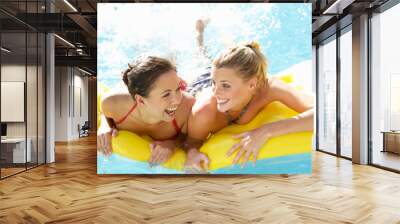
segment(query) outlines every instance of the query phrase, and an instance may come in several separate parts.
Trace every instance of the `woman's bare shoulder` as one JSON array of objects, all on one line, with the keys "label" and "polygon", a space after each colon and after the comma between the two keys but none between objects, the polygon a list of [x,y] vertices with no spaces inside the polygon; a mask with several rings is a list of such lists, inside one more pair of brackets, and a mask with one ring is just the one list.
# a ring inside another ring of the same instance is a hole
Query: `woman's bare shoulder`
[{"label": "woman's bare shoulder", "polygon": [[182,102],[185,106],[186,107],[190,107],[190,108],[195,104],[196,100],[193,96],[188,93],[184,92],[186,93],[183,93],[183,100],[182,98],[183,102]]},{"label": "woman's bare shoulder", "polygon": [[193,106],[195,103],[195,98],[189,94],[187,93],[183,93],[183,95],[182,100],[177,112],[180,117],[186,121],[191,111]]},{"label": "woman's bare shoulder", "polygon": [[282,97],[282,93],[294,92],[294,88],[290,85],[286,83],[279,78],[275,77],[271,77],[273,78],[269,78],[268,83],[268,94],[269,94],[274,98],[278,98],[275,100],[278,100],[281,95]]},{"label": "woman's bare shoulder", "polygon": [[189,136],[196,139],[206,139],[209,134],[213,129],[217,122],[216,117],[217,119],[217,106],[215,97],[206,98],[196,99],[196,102],[192,109],[192,112],[189,118]]},{"label": "woman's bare shoulder", "polygon": [[114,115],[118,116],[119,114],[124,113],[125,113],[127,109],[129,109],[134,102],[133,98],[132,97],[129,93],[119,92],[115,92],[111,91],[107,93],[106,93],[102,96],[101,101],[100,103],[102,112],[107,116],[114,117]]},{"label": "woman's bare shoulder", "polygon": [[217,113],[217,105],[215,97],[214,97],[210,94],[203,94],[201,95],[196,97],[196,101],[192,108],[191,119],[193,123],[198,124],[195,126],[203,126],[212,124],[216,121],[215,120]]},{"label": "woman's bare shoulder", "polygon": [[211,96],[213,95],[209,95],[203,94],[205,95],[198,96],[194,105],[193,104],[192,113],[195,115],[199,116],[201,115],[205,117],[208,116],[212,117],[216,114],[217,110],[217,105],[215,97]]},{"label": "woman's bare shoulder", "polygon": [[283,81],[278,77],[270,77],[268,80],[268,82],[271,88],[283,88],[284,86],[288,86],[288,84]]},{"label": "woman's bare shoulder", "polygon": [[283,81],[278,78],[272,78],[269,82],[270,90],[269,88],[268,93],[271,97],[273,102],[275,100],[283,103],[287,106],[299,112],[302,112],[310,108],[312,108],[313,104],[313,97],[303,92],[298,90],[291,85]]}]

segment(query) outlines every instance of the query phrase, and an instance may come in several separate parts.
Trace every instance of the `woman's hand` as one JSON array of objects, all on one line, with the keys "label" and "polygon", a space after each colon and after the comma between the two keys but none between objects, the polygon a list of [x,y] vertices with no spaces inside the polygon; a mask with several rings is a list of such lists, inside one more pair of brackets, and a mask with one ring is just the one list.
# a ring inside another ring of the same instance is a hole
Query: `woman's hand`
[{"label": "woman's hand", "polygon": [[111,128],[107,126],[106,127],[102,126],[104,127],[100,127],[97,133],[97,150],[106,156],[110,156],[112,152],[112,146],[111,141],[112,137],[114,137],[118,134],[118,130],[115,128]]},{"label": "woman's hand", "polygon": [[209,161],[208,157],[204,154],[198,151],[197,149],[193,148],[189,150],[188,149],[186,160],[184,166],[185,166],[185,170],[191,173],[197,173],[202,171],[206,171],[208,169]]},{"label": "woman's hand", "polygon": [[175,140],[168,140],[164,141],[155,141],[150,144],[151,155],[149,161],[150,166],[151,166],[163,163],[167,161],[173,154],[174,153],[176,144],[175,145]]},{"label": "woman's hand", "polygon": [[234,159],[232,164],[237,164],[242,156],[244,156],[242,164],[242,168],[249,161],[251,154],[253,157],[254,166],[255,166],[257,158],[259,151],[264,144],[272,137],[270,133],[272,133],[268,129],[268,124],[261,127],[247,132],[246,132],[233,136],[235,138],[241,140],[233,146],[227,153],[227,157],[231,156],[236,150],[237,152],[236,156]]}]

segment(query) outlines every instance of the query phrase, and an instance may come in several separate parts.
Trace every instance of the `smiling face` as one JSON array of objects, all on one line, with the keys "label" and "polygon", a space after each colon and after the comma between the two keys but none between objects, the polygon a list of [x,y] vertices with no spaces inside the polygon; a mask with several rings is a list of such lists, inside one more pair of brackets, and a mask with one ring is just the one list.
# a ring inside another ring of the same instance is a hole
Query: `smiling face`
[{"label": "smiling face", "polygon": [[183,96],[180,87],[180,83],[181,81],[174,70],[171,70],[162,74],[155,82],[148,96],[141,98],[146,106],[146,110],[148,114],[155,118],[159,118],[159,120],[166,121],[170,121],[175,118],[176,111],[182,101]]},{"label": "smiling face", "polygon": [[251,98],[252,94],[254,90],[254,83],[256,80],[252,79],[247,81],[242,78],[238,75],[234,69],[228,68],[213,68],[212,70],[213,90],[213,94],[217,101],[217,107],[218,111],[222,112],[233,111],[241,111]]},{"label": "smiling face", "polygon": [[214,95],[217,100],[217,107],[219,111],[224,112],[230,111],[234,113],[242,110],[250,101],[256,90],[266,85],[267,63],[266,59],[262,53],[257,42],[249,42],[251,43],[240,44],[232,47],[220,53],[213,61],[212,77],[214,84]]}]

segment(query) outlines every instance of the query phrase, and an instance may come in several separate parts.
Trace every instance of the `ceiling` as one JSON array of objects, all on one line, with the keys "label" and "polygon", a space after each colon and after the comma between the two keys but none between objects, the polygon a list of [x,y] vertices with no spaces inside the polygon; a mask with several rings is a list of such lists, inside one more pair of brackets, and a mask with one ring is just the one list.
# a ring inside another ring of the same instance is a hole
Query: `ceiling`
[{"label": "ceiling", "polygon": [[[97,47],[96,43],[97,33],[97,3],[152,2],[194,2],[192,1],[154,1],[128,0],[124,1],[112,0],[47,0],[47,9],[45,0],[0,0],[0,18],[2,34],[2,43],[4,47],[6,42],[13,48],[21,51],[20,53],[25,53],[23,47],[25,43],[24,33],[27,27],[28,31],[51,32],[56,33],[59,37],[55,38],[56,65],[78,66],[87,70],[94,74],[96,73],[97,55]],[[301,1],[297,0],[275,0],[259,1],[256,0],[252,1],[233,1],[240,2],[300,3],[312,3],[312,35],[314,44],[335,32],[335,25],[339,20],[351,22],[351,17],[379,6],[389,0],[305,0]],[[37,45],[35,41],[29,42],[33,36],[28,38],[28,45],[27,52],[33,52]],[[199,2],[228,2],[220,0],[221,1],[196,1]],[[341,26],[346,26],[346,22],[341,22]]]}]

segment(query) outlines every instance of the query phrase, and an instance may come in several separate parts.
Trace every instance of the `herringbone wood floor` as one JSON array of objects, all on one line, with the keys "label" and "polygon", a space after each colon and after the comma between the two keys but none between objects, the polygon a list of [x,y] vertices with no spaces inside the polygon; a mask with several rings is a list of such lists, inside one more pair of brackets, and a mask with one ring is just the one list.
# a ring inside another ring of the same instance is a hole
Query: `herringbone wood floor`
[{"label": "herringbone wood floor", "polygon": [[40,167],[7,179],[0,181],[0,223],[178,223],[315,223],[400,223],[400,175],[375,168],[366,166],[352,165],[351,162],[318,152],[314,154],[313,175],[273,175],[251,176],[242,175],[220,176],[164,176],[96,175],[96,160],[95,137],[90,137],[80,141],[57,145],[56,156],[56,163]]}]

